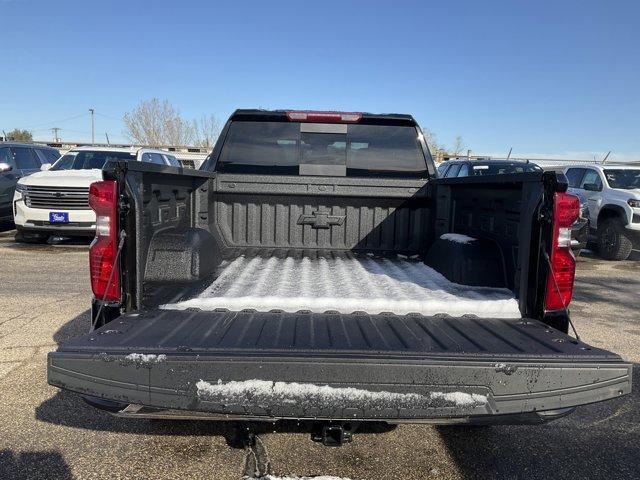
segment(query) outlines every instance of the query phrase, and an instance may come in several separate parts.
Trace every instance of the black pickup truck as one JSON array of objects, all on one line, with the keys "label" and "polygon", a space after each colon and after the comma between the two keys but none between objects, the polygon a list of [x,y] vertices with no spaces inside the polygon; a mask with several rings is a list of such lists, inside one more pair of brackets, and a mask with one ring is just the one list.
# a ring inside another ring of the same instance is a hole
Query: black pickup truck
[{"label": "black pickup truck", "polygon": [[328,442],[342,437],[342,426],[359,422],[504,423],[537,423],[560,417],[580,405],[618,397],[631,392],[631,365],[611,352],[591,347],[568,333],[575,264],[570,248],[570,229],[579,209],[577,198],[566,193],[566,177],[549,171],[477,177],[439,179],[418,124],[409,115],[297,111],[237,110],[227,122],[211,155],[199,171],[140,163],[108,163],[103,180],[90,186],[90,202],[97,215],[97,235],[89,251],[93,296],[91,332],[64,344],[48,356],[48,383],[83,395],[89,403],[122,416],[259,420],[300,419],[330,425]]}]

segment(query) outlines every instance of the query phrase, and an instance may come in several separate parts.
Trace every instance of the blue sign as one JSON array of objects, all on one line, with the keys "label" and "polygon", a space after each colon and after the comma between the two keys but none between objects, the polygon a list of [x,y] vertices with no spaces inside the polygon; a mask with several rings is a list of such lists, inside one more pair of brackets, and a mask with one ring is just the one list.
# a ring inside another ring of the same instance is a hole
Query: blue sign
[{"label": "blue sign", "polygon": [[69,213],[67,212],[51,212],[50,211],[49,216],[50,223],[68,223],[69,221]]}]

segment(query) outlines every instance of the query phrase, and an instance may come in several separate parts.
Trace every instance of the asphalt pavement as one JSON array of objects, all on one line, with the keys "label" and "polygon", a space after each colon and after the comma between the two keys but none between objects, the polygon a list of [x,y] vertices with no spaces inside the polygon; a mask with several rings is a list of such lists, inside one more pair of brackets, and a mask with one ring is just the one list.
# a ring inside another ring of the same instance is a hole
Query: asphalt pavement
[{"label": "asphalt pavement", "polygon": [[[13,232],[0,233],[0,479],[98,479],[111,478],[188,479],[241,479],[245,463],[245,451],[234,442],[234,425],[229,423],[118,419],[88,406],[75,395],[46,385],[46,354],[63,341],[88,331],[90,291],[86,244],[24,245],[13,243]],[[381,433],[358,433],[352,443],[337,449],[315,444],[293,424],[267,426],[260,435],[269,454],[274,475],[331,475],[353,479],[566,478],[640,478],[640,399],[636,388],[631,396],[583,407],[571,415],[546,425],[475,428],[406,425]],[[572,317],[584,342],[615,351],[631,362],[640,363],[640,280],[638,255],[625,262],[606,262],[589,253],[579,258]],[[636,367],[634,381],[637,386],[640,368]]]}]

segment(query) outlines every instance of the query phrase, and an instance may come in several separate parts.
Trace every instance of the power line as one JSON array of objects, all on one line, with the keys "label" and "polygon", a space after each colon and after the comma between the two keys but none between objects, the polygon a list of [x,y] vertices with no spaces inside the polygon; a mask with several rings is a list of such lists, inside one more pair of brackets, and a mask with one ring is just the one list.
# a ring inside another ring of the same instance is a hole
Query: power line
[{"label": "power line", "polygon": [[82,114],[73,116],[58,120],[50,121],[37,124],[33,124],[29,126],[25,126],[20,128],[21,129],[28,129],[36,127],[62,123],[89,115],[88,113],[84,113]]},{"label": "power line", "polygon": [[121,122],[122,122],[122,118],[118,118],[108,115],[99,112],[95,112],[95,116],[96,115]]},{"label": "power line", "polygon": [[85,134],[89,135],[91,132],[87,131],[81,131],[65,128],[60,128],[60,130],[62,130],[66,132],[78,133]]}]

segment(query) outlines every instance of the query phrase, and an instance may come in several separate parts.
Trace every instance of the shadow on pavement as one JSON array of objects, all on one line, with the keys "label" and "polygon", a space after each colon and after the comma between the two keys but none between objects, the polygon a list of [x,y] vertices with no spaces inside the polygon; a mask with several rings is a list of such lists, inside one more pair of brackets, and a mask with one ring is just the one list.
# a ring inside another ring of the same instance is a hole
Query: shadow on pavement
[{"label": "shadow on pavement", "polygon": [[53,335],[53,340],[59,345],[70,340],[71,339],[89,333],[91,325],[90,312],[89,308],[60,327]]},{"label": "shadow on pavement", "polygon": [[94,237],[67,237],[51,236],[41,241],[21,242],[16,241],[14,237],[16,233],[13,227],[3,229],[0,225],[0,247],[7,248],[17,250],[42,251],[87,250]]},{"label": "shadow on pavement", "polygon": [[[586,478],[637,478],[640,454],[640,396],[636,387],[629,396],[611,401],[581,407],[571,415],[547,424],[535,426],[506,426],[481,428],[465,427],[437,427],[442,439],[462,475],[467,479],[486,478],[567,478],[572,480]],[[633,383],[640,382],[640,364],[634,366]]]},{"label": "shadow on pavement", "polygon": [[39,479],[53,479],[60,480],[73,479],[72,472],[61,454],[54,451],[37,451],[15,452],[9,449],[0,450],[0,470],[1,478],[6,480]]},{"label": "shadow on pavement", "polygon": [[[256,434],[287,433],[309,433],[308,423],[294,421],[258,422],[217,421],[203,420],[164,420],[133,418],[120,418],[90,406],[84,402],[79,394],[61,390],[52,397],[36,407],[35,416],[38,420],[68,427],[97,431],[115,432],[145,435],[180,436],[223,436],[229,446],[235,448],[243,448],[242,433],[249,432]],[[359,427],[356,434],[371,434],[387,432],[393,430],[395,426],[379,423],[373,423]]]}]

